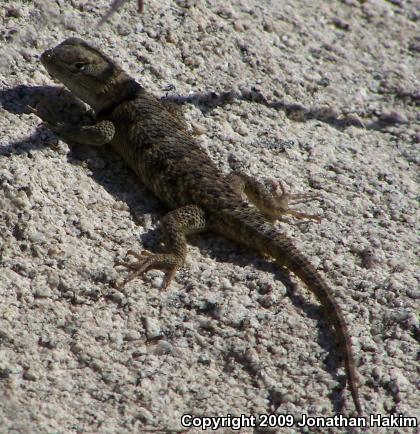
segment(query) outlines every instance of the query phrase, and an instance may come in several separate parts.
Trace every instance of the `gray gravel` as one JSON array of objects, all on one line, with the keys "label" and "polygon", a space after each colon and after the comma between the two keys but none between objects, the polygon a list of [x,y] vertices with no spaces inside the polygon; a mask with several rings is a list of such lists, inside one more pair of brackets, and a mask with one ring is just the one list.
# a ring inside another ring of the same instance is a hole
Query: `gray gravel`
[{"label": "gray gravel", "polygon": [[[222,239],[206,235],[193,238],[186,264],[167,292],[158,291],[163,275],[156,270],[118,290],[116,284],[122,276],[112,265],[129,249],[158,248],[157,223],[166,211],[139,183],[121,160],[108,149],[76,148],[58,140],[24,109],[58,92],[37,58],[42,51],[70,36],[79,36],[99,45],[154,94],[171,97],[234,90],[233,95],[264,95],[266,104],[239,97],[230,102],[213,97],[215,105],[185,103],[185,115],[203,146],[224,172],[228,170],[228,156],[234,154],[254,177],[282,179],[292,192],[316,191],[323,199],[298,208],[322,216],[321,224],[288,220],[276,224],[289,234],[329,280],[348,322],[358,360],[362,400],[367,414],[419,416],[418,361],[419,315],[419,236],[418,175],[420,130],[418,110],[419,90],[418,10],[414,1],[262,1],[146,0],[144,15],[138,15],[135,1],[130,1],[99,30],[95,27],[110,1],[8,1],[0,11],[0,300],[0,434],[141,433],[146,427],[181,429],[182,414],[217,416],[266,413],[323,416],[353,412],[333,335],[316,300],[301,283],[250,252]],[[413,428],[371,428],[369,432],[413,433]],[[295,426],[277,432],[307,432]],[[50,98],[52,111],[61,110]],[[349,432],[335,427],[329,432]],[[239,432],[220,428],[221,433]]]}]

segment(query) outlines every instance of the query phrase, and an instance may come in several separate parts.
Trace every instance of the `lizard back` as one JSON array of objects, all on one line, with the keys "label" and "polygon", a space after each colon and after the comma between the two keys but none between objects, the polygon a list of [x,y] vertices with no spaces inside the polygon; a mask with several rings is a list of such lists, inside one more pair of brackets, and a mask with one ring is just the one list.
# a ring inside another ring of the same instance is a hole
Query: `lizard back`
[{"label": "lizard back", "polygon": [[243,202],[239,195],[232,188],[218,168],[181,122],[169,111],[164,103],[146,91],[140,90],[134,99],[119,104],[110,112],[99,118],[111,120],[116,126],[116,133],[111,143],[112,147],[122,156],[143,182],[157,197],[171,208],[175,208],[191,204],[199,205],[206,211],[210,213],[216,213],[230,203],[238,204]]}]

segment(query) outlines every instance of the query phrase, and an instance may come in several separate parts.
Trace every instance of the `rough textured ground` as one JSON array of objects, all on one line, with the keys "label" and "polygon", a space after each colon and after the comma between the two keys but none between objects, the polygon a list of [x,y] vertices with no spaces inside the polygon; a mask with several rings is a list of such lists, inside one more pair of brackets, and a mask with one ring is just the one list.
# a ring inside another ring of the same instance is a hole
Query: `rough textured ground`
[{"label": "rough textured ground", "polygon": [[[211,415],[270,413],[321,416],[354,410],[347,389],[342,392],[343,371],[330,328],[322,319],[322,310],[304,286],[253,254],[212,235],[194,238],[185,268],[167,293],[158,290],[162,275],[156,271],[118,291],[114,285],[120,276],[112,264],[130,248],[157,248],[157,233],[153,230],[165,211],[138,182],[118,157],[107,149],[73,148],[55,139],[24,107],[52,94],[54,85],[38,61],[38,54],[69,36],[80,36],[101,47],[158,96],[256,88],[274,104],[270,106],[242,100],[221,106],[186,104],[186,118],[202,134],[198,140],[225,172],[229,153],[248,164],[248,172],[259,178],[281,178],[294,192],[319,191],[323,200],[300,208],[323,216],[322,223],[284,221],[278,224],[312,260],[331,283],[348,321],[358,359],[362,399],[367,413],[418,415],[418,338],[419,286],[417,181],[420,133],[417,105],[420,95],[418,84],[420,42],[415,1],[278,1],[236,0],[192,1],[148,0],[140,17],[132,0],[99,30],[94,27],[108,7],[109,1],[55,1],[6,1],[0,11],[0,185],[0,433],[146,433],[144,426],[179,429],[182,414]],[[373,429],[368,432],[412,432],[413,428]],[[295,426],[278,432],[306,432]]]}]

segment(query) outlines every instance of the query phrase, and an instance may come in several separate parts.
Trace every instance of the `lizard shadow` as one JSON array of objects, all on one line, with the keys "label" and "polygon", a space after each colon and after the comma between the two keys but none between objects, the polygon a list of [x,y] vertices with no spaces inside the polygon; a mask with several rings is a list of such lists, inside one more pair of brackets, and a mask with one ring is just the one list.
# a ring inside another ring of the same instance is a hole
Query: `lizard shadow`
[{"label": "lizard shadow", "polygon": [[[202,254],[214,259],[220,264],[225,263],[233,264],[243,269],[252,265],[253,269],[272,274],[274,278],[285,286],[287,296],[295,308],[304,312],[301,320],[305,322],[305,315],[312,320],[316,321],[317,343],[322,347],[326,354],[325,359],[320,361],[320,365],[325,365],[321,368],[331,375],[338,384],[330,391],[329,396],[334,409],[335,413],[342,413],[345,405],[346,375],[337,373],[337,368],[342,366],[342,358],[339,352],[334,333],[323,315],[323,307],[318,304],[307,299],[304,294],[297,293],[297,285],[291,278],[291,273],[286,269],[259,257],[255,252],[249,250],[242,246],[215,234],[206,232],[201,234],[193,235],[188,238],[188,244],[196,246]],[[157,228],[144,234],[140,238],[143,246],[153,251],[159,251],[160,230]],[[200,314],[207,315],[217,320],[221,320],[219,306],[204,299],[204,303],[188,307],[200,310]],[[236,354],[235,358],[251,376],[258,377],[258,373],[249,363],[247,358]],[[266,309],[275,311],[275,315],[282,314],[283,309],[278,306],[271,306]],[[256,290],[262,295],[276,289],[260,287]],[[159,213],[158,221],[166,213],[161,209],[154,209],[154,214]],[[271,402],[271,390],[269,398],[270,406],[276,405]],[[189,286],[187,277],[186,282],[185,287]]]},{"label": "lizard shadow", "polygon": [[[325,359],[321,361],[324,363],[323,369],[331,375],[338,384],[330,393],[330,398],[336,413],[342,412],[345,404],[346,378],[345,374],[337,374],[337,368],[342,366],[341,357],[336,343],[335,334],[330,325],[324,318],[322,306],[308,299],[297,290],[297,285],[291,278],[291,273],[285,268],[261,258],[255,253],[238,244],[217,235],[204,233],[206,234],[196,235],[188,243],[198,246],[201,252],[213,258],[219,263],[232,263],[242,268],[248,267],[251,263],[253,268],[273,275],[276,281],[280,282],[285,286],[287,296],[296,309],[304,312],[301,320],[305,322],[305,315],[312,320],[316,321],[317,337],[316,341],[322,347],[326,354]],[[276,289],[262,287],[256,290],[262,295]],[[271,306],[266,309],[274,310],[276,315],[282,313],[282,308],[278,306]]]},{"label": "lizard shadow", "polygon": [[[58,121],[76,122],[86,116],[87,110],[85,105],[74,97],[70,92],[60,87],[54,86],[34,86],[20,85],[12,88],[0,90],[0,107],[10,113],[18,115],[31,115],[31,107],[35,108],[38,106],[50,107],[50,116]],[[40,123],[31,135],[0,147],[0,155],[9,156],[13,154],[17,155],[29,153],[32,150],[39,150],[43,148],[42,142],[50,142],[55,136],[46,128]]]},{"label": "lizard shadow", "polygon": [[197,106],[204,114],[218,107],[223,107],[236,101],[243,101],[260,104],[278,111],[282,111],[290,120],[300,122],[306,122],[310,120],[316,120],[327,124],[338,130],[342,131],[350,127],[355,127],[367,130],[373,130],[383,132],[387,132],[389,126],[395,125],[402,122],[395,116],[384,116],[365,121],[356,116],[343,114],[329,107],[323,106],[316,106],[306,107],[298,103],[289,103],[281,99],[273,100],[269,100],[256,88],[252,86],[251,90],[246,90],[234,91],[195,93],[187,96],[167,95],[161,98],[162,100],[176,105],[193,104]]},{"label": "lizard shadow", "polygon": [[[145,215],[151,215],[152,226],[167,212],[153,195],[143,186],[119,156],[105,147],[70,146],[67,156],[68,163],[79,165],[81,161],[87,161],[91,177],[116,199],[126,203],[136,223],[144,225]],[[296,308],[303,310],[308,317],[317,321],[318,341],[322,348],[329,354],[325,361],[325,369],[339,381],[336,369],[338,364],[337,353],[331,346],[332,333],[320,314],[320,307],[294,291],[294,285],[287,271],[280,269],[274,264],[261,259],[255,254],[234,243],[217,236],[193,236],[189,241],[203,252],[214,258],[219,262],[230,263],[243,267],[252,263],[254,267],[262,271],[272,273],[274,277],[285,285],[289,299]],[[86,106],[72,96],[70,92],[54,86],[19,86],[15,88],[0,91],[0,103],[5,110],[17,114],[29,114],[28,106],[36,107],[40,104],[53,101],[57,111],[53,115],[59,120],[62,116],[67,121],[72,116],[79,118],[86,114]],[[46,127],[38,125],[33,135],[0,148],[0,155],[22,154],[45,147],[41,142],[54,136]],[[159,231],[152,229],[138,237],[145,248],[156,251],[159,243]],[[343,406],[342,390],[334,390],[330,396],[337,413]],[[127,191],[127,185],[134,186]],[[239,252],[239,254],[232,255],[232,252]]]},{"label": "lizard shadow", "polygon": [[[258,89],[253,88],[249,91],[234,91],[197,93],[187,96],[168,95],[161,97],[161,101],[173,106],[177,105],[194,104],[205,114],[217,107],[223,107],[236,101],[246,101],[260,104],[278,111],[283,111],[288,118],[295,121],[303,122],[313,119],[326,123],[340,130],[351,126],[363,128],[369,130],[386,131],[386,127],[395,123],[393,119],[387,119],[373,120],[367,123],[351,117],[338,117],[335,113],[331,113],[323,108],[307,108],[296,103],[287,103],[281,100],[267,100]],[[21,85],[0,91],[0,107],[14,114],[31,114],[27,106],[36,107],[41,104],[54,111],[54,118],[58,119],[62,118],[69,122],[76,122],[86,115],[87,111],[86,106],[63,87],[55,86],[34,86]],[[17,141],[1,148],[0,153],[7,156],[13,153],[23,153],[33,148],[39,148],[39,140],[48,130],[40,126],[35,134],[21,141]],[[53,103],[53,109],[49,108]]]},{"label": "lizard shadow", "polygon": [[[0,104],[3,109],[15,114],[29,114],[28,106],[35,107],[37,104],[46,100],[50,103],[54,103],[54,107],[58,107],[62,106],[62,112],[67,109],[66,104],[72,104],[81,110],[84,105],[67,90],[65,88],[58,86],[37,86],[19,85],[15,87],[0,90]],[[53,102],[57,100],[59,105]]]}]

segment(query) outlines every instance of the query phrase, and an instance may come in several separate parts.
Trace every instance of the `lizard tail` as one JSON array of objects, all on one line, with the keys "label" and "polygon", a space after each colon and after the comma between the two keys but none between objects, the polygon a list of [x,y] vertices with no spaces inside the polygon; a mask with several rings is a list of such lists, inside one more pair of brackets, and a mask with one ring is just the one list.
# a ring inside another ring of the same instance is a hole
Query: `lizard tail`
[{"label": "lizard tail", "polygon": [[341,309],[333,297],[333,292],[315,268],[303,254],[299,252],[290,239],[270,226],[261,215],[245,205],[241,207],[235,204],[225,213],[220,213],[217,219],[212,221],[212,230],[241,243],[264,254],[271,256],[281,265],[285,266],[305,283],[308,288],[316,297],[325,309],[327,319],[335,327],[339,347],[343,356],[348,385],[358,414],[363,415],[361,403],[359,396],[355,361],[349,332]]},{"label": "lizard tail", "polygon": [[340,307],[333,297],[333,294],[330,288],[305,256],[298,251],[287,237],[278,234],[269,240],[265,239],[261,249],[277,260],[277,262],[286,267],[301,279],[314,294],[325,309],[327,314],[327,317],[334,327],[338,336],[338,342],[344,358],[345,369],[349,388],[358,414],[362,415],[362,408],[358,391],[358,383],[356,374],[355,361],[349,333]]}]

